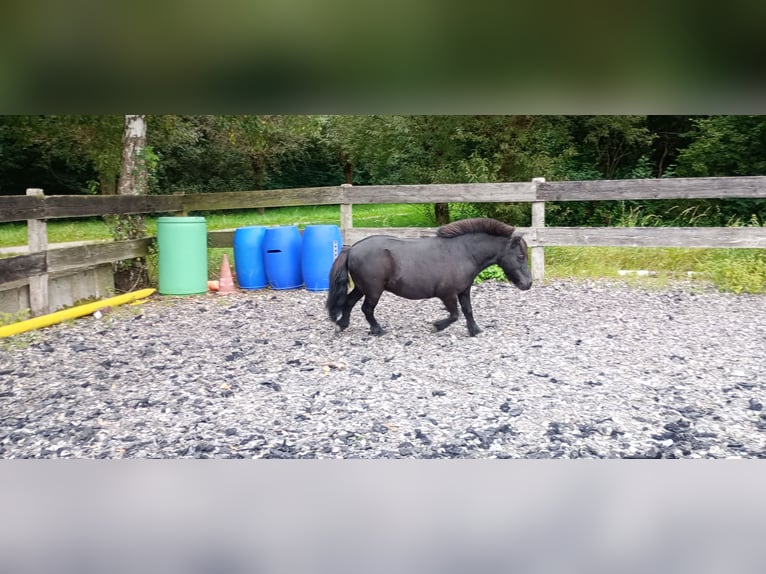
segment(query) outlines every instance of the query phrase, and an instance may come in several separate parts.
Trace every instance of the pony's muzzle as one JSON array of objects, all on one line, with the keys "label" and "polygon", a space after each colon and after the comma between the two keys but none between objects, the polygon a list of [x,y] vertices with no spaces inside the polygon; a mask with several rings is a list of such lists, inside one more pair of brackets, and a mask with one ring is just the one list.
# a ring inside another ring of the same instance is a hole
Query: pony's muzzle
[{"label": "pony's muzzle", "polygon": [[523,275],[518,274],[514,274],[511,278],[514,285],[519,289],[523,291],[529,290],[531,288],[533,281],[531,277]]},{"label": "pony's muzzle", "polygon": [[512,284],[516,286],[519,289],[525,291],[530,289],[532,285],[533,281],[531,275],[527,273],[522,273],[518,268],[513,270],[505,271],[505,274]]}]

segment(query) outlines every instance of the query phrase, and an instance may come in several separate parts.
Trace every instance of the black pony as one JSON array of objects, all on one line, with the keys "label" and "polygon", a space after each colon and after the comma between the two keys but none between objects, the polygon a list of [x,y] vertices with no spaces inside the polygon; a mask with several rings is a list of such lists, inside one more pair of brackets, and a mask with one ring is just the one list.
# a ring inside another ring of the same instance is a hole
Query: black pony
[{"label": "black pony", "polygon": [[[532,281],[527,259],[527,246],[522,236],[514,231],[514,227],[493,219],[475,218],[458,221],[439,227],[436,237],[403,239],[382,235],[370,236],[343,250],[334,262],[329,275],[330,285],[326,306],[330,319],[343,330],[348,327],[351,310],[361,297],[365,297],[362,310],[371,327],[370,334],[380,335],[384,332],[374,317],[374,310],[383,292],[388,291],[407,299],[424,299],[436,297],[442,300],[450,316],[434,323],[437,330],[443,330],[458,319],[458,300],[466,320],[470,336],[481,332],[473,317],[469,290],[480,271],[493,264],[500,265],[508,279],[521,290],[530,289]],[[355,285],[348,293],[349,274]]]}]

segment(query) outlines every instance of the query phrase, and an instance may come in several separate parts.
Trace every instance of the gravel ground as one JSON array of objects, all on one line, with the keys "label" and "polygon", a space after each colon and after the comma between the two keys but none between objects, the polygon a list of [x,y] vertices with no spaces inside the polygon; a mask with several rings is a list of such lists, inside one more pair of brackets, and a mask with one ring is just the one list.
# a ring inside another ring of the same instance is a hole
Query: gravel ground
[{"label": "gravel ground", "polygon": [[489,282],[473,288],[474,313],[483,333],[469,338],[463,318],[443,332],[433,333],[429,323],[446,315],[438,300],[410,301],[384,293],[376,314],[387,333],[373,338],[357,305],[349,329],[339,334],[324,312],[325,292],[263,290],[187,297],[154,297],[142,305],[125,305],[108,312],[0,341],[0,458],[766,458],[766,338],[766,296],[721,294],[698,283],[675,283],[657,288],[622,283],[556,281],[522,292],[505,283]]}]

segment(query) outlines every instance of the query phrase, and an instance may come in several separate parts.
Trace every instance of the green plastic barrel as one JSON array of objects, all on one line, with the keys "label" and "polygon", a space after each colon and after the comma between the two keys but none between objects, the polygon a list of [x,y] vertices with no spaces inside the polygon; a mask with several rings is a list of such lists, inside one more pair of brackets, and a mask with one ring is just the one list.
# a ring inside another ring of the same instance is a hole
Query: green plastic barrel
[{"label": "green plastic barrel", "polygon": [[159,217],[157,223],[159,293],[165,295],[181,295],[198,294],[207,292],[208,269],[207,250],[207,229],[204,217]]}]

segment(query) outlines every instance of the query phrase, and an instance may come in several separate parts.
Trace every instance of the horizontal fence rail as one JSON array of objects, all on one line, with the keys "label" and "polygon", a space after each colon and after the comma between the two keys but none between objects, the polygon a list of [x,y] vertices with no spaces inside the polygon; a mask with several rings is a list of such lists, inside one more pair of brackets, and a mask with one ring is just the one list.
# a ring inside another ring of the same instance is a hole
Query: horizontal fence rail
[{"label": "horizontal fence rail", "polygon": [[699,227],[615,227],[611,228],[589,227],[576,228],[556,227],[547,227],[536,230],[535,245],[546,246],[597,246],[642,247],[707,248],[766,248],[766,228],[758,227],[707,228]]},{"label": "horizontal fence rail", "polygon": [[[585,227],[579,228],[557,227],[534,228],[518,226],[517,230],[523,234],[529,247],[562,246],[596,246],[641,247],[710,248],[766,248],[766,229],[753,227],[747,228],[659,227]],[[432,236],[436,234],[437,228],[410,228],[350,228],[344,238],[345,243],[352,244],[371,235],[384,234],[402,238],[412,238]]]},{"label": "horizontal fence rail", "polygon": [[329,205],[345,203],[345,196],[343,188],[339,186],[298,189],[267,190],[197,194],[193,194],[182,196],[182,211],[206,211],[276,207],[286,207],[312,205]]},{"label": "horizontal fence rail", "polygon": [[354,204],[413,203],[432,203],[493,202],[532,202],[537,201],[535,183],[515,182],[509,183],[442,184],[346,187],[346,199],[341,203]]},{"label": "horizontal fence rail", "polygon": [[32,276],[48,273],[61,273],[118,261],[145,256],[155,239],[150,237],[135,240],[108,242],[104,242],[68,247],[55,248],[40,252],[4,258],[0,259],[0,276],[4,283],[14,282]]},{"label": "horizontal fence rail", "polygon": [[108,214],[113,215],[151,213],[168,213],[183,211],[183,197],[170,195],[166,196],[105,196],[73,195],[71,196],[0,196],[0,222],[19,221],[23,220],[90,217]]},{"label": "horizontal fence rail", "polygon": [[766,198],[766,176],[717,178],[685,178],[581,181],[369,186],[338,186],[275,190],[143,196],[0,196],[0,223],[33,219],[88,217],[109,214],[162,213],[227,210],[310,205],[409,203],[518,202],[683,199],[745,199]]},{"label": "horizontal fence rail", "polygon": [[[0,259],[0,290],[29,283],[33,314],[38,314],[47,306],[47,274],[74,272],[98,265],[145,256],[156,238],[48,247],[45,223],[48,219],[130,214],[167,214],[186,215],[191,212],[317,205],[340,205],[340,228],[346,245],[371,235],[380,234],[414,238],[434,235],[437,228],[366,228],[353,226],[353,205],[398,203],[419,204],[442,203],[532,203],[532,226],[517,228],[524,234],[531,251],[533,277],[541,279],[544,272],[544,247],[549,246],[694,247],[717,248],[766,248],[766,227],[545,227],[545,202],[707,199],[766,199],[766,176],[747,177],[649,179],[546,182],[542,177],[528,182],[410,185],[337,186],[233,192],[139,196],[44,196],[41,190],[29,190],[25,196],[0,196],[0,222],[28,221],[29,253]],[[234,229],[208,232],[208,246],[216,248],[232,247]]]},{"label": "horizontal fence rail", "polygon": [[715,199],[766,198],[766,176],[753,176],[751,177],[647,179],[546,182],[537,184],[537,201],[630,200],[675,199]]}]

